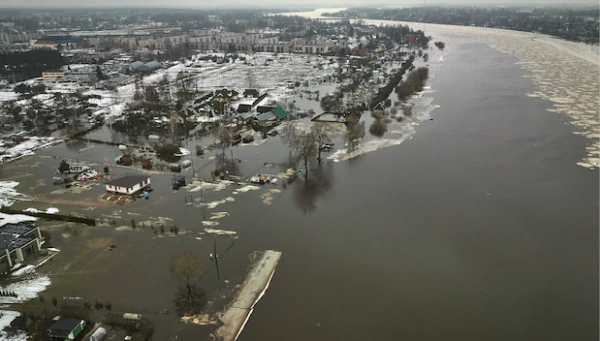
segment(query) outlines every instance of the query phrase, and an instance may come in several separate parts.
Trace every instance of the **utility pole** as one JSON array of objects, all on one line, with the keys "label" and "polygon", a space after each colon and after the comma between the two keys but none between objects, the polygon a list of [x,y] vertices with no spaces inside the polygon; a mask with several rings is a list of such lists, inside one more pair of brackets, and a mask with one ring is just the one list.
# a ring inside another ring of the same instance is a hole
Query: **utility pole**
[{"label": "utility pole", "polygon": [[218,259],[216,243],[216,238],[214,235],[213,237],[214,251],[213,256],[214,254],[214,258],[216,269],[217,275],[217,279],[220,280],[219,267],[218,263]]}]

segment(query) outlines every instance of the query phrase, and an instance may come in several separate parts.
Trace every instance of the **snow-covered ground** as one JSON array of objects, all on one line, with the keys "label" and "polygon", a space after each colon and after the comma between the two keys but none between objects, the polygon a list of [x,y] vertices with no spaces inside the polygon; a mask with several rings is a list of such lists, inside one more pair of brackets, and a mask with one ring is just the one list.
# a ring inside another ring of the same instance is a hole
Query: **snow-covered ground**
[{"label": "snow-covered ground", "polygon": [[25,155],[29,155],[34,154],[34,150],[47,147],[52,145],[57,139],[53,137],[36,137],[34,136],[23,142],[15,146],[2,151],[2,154],[6,155],[10,155],[14,157]]},{"label": "snow-covered ground", "polygon": [[0,213],[0,227],[6,224],[10,223],[15,224],[20,222],[31,221],[35,221],[38,219],[37,218],[22,214],[10,214]]},{"label": "snow-covered ground", "polygon": [[27,337],[24,332],[9,336],[8,333],[4,332],[4,328],[8,327],[12,321],[16,318],[21,315],[19,312],[4,310],[0,310],[0,339],[7,341],[26,341]]},{"label": "snow-covered ground", "polygon": [[16,201],[27,201],[31,200],[29,197],[16,191],[15,187],[20,183],[15,181],[0,181],[0,207],[5,206],[10,206]]},{"label": "snow-covered ground", "polygon": [[51,214],[58,213],[59,211],[59,209],[51,207],[44,211],[33,208],[28,208],[22,211],[25,211],[23,212],[36,213],[44,213]]},{"label": "snow-covered ground", "polygon": [[35,266],[31,265],[27,265],[12,273],[12,276],[18,277],[19,281],[2,287],[3,290],[16,293],[17,297],[8,297],[0,296],[0,304],[6,304],[21,303],[30,299],[37,297],[39,293],[45,290],[51,283],[49,276],[40,274],[35,270]]}]

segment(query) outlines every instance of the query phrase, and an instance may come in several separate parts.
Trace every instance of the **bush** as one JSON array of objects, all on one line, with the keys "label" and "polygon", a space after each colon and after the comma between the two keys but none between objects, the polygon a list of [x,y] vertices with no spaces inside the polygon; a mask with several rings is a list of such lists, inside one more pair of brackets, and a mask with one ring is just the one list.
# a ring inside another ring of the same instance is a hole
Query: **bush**
[{"label": "bush", "polygon": [[103,303],[97,300],[96,299],[94,306],[94,307],[96,310],[100,310],[104,307]]},{"label": "bush", "polygon": [[104,308],[105,307],[107,311],[111,311],[112,310],[112,306],[111,302],[107,300],[104,304]]},{"label": "bush", "polygon": [[378,137],[382,137],[385,133],[387,130],[387,126],[385,122],[381,119],[375,119],[369,128],[369,132],[374,136]]}]

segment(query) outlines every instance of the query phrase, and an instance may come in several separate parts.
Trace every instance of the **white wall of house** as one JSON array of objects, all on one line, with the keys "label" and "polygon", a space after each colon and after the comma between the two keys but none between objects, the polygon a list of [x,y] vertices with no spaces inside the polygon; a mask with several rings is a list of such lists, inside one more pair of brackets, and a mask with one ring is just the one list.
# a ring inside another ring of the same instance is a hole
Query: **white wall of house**
[{"label": "white wall of house", "polygon": [[121,187],[119,186],[115,186],[107,184],[106,186],[106,190],[110,192],[115,192],[123,194],[127,194],[130,195],[140,190],[150,184],[150,177],[142,182],[139,183],[130,188]]}]

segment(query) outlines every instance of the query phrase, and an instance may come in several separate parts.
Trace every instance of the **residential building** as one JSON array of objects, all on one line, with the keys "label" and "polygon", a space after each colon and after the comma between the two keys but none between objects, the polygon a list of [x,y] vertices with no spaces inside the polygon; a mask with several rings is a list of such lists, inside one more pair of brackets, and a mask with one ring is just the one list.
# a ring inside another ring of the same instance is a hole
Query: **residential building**
[{"label": "residential building", "polygon": [[60,319],[50,326],[51,327],[47,330],[49,338],[54,341],[74,340],[82,332],[86,325],[86,321],[72,318],[66,318],[64,319]]},{"label": "residential building", "polygon": [[43,40],[31,40],[30,43],[30,48],[33,49],[43,49],[58,50],[59,43],[53,41]]},{"label": "residential building", "polygon": [[9,270],[18,262],[23,262],[40,250],[42,237],[39,228],[31,223],[22,222],[14,224],[11,223],[0,226],[0,272],[3,273]]},{"label": "residential building", "polygon": [[143,175],[136,176],[130,175],[132,176],[126,176],[107,182],[105,185],[107,192],[113,192],[111,193],[133,195],[139,192],[150,188],[150,177]]},{"label": "residential building", "polygon": [[46,72],[42,72],[42,77],[44,81],[53,82],[59,81],[63,81],[67,80],[67,78],[63,71],[48,71]]},{"label": "residential building", "polygon": [[282,120],[287,119],[288,114],[282,107],[277,107],[272,110],[267,112],[262,113],[252,118],[252,123],[257,126],[262,127],[268,127],[276,124]]},{"label": "residential building", "polygon": [[189,40],[191,47],[202,50],[210,50],[214,49],[214,37],[211,35],[206,35],[204,36],[190,37]]}]

